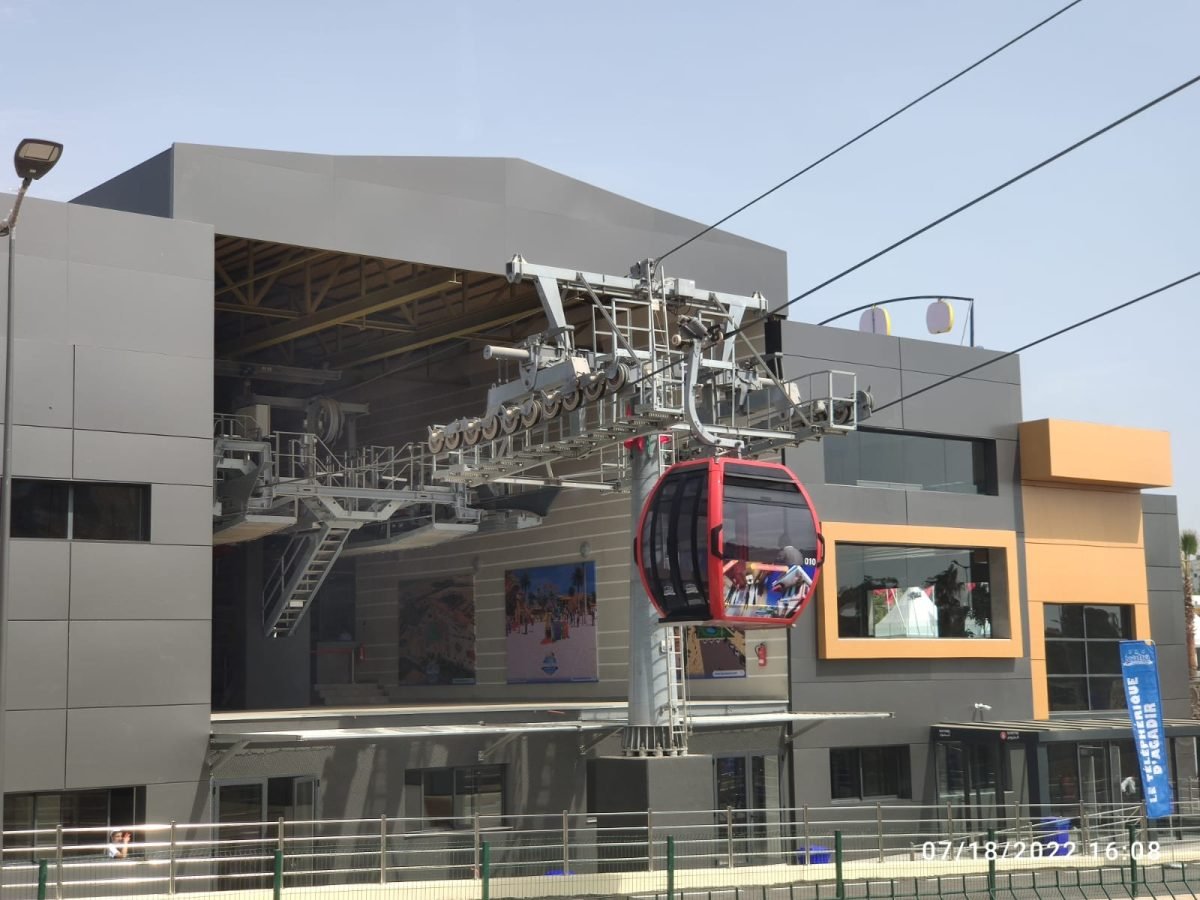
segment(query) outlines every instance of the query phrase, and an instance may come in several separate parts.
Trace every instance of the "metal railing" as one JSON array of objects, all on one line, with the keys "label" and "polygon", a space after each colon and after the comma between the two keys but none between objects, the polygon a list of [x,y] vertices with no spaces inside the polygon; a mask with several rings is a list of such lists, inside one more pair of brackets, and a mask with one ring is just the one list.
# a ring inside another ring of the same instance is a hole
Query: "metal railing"
[{"label": "metal railing", "polygon": [[984,820],[949,806],[880,805],[787,809],[672,811],[588,815],[568,812],[543,816],[478,815],[467,818],[406,818],[149,825],[135,827],[126,853],[112,857],[105,828],[17,830],[5,834],[2,898],[126,897],[270,890],[318,896],[348,896],[387,886],[436,898],[478,897],[485,882],[491,898],[595,894],[629,896],[662,893],[669,877],[681,890],[780,885],[814,885],[822,898],[820,884],[833,883],[844,900],[847,883],[911,883],[944,879],[977,879],[1052,869],[1188,870],[1200,878],[1200,816],[1180,810],[1168,820],[1146,821],[1139,806],[1089,807],[1072,816],[1054,816],[1020,805]]}]

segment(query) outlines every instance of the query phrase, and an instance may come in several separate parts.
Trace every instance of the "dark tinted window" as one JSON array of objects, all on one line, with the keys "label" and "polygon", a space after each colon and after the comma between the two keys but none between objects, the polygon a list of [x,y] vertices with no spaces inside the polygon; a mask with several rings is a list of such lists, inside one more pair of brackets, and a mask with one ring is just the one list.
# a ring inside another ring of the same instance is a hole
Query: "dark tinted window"
[{"label": "dark tinted window", "polygon": [[893,797],[906,798],[911,796],[909,750],[907,746],[887,746],[860,748],[836,748],[830,750],[831,799],[860,799]]},{"label": "dark tinted window", "polygon": [[73,488],[73,537],[79,540],[149,541],[150,490],[148,485],[93,483],[74,483]]},{"label": "dark tinted window", "polygon": [[1109,605],[1045,604],[1043,608],[1049,707],[1051,711],[1077,711],[1123,709],[1126,705],[1121,677],[1118,645],[1121,640],[1133,638],[1133,620],[1131,606]]},{"label": "dark tinted window", "polygon": [[17,538],[67,538],[68,532],[69,482],[14,479],[13,484],[11,535]]},{"label": "dark tinted window", "polygon": [[823,441],[827,483],[978,494],[996,494],[995,444],[990,440],[953,438],[896,432],[859,429],[838,437],[831,437]]},{"label": "dark tinted window", "polygon": [[992,638],[992,615],[991,550],[976,548],[950,548],[883,545],[838,544],[836,550],[838,588],[838,629],[840,637],[915,638]]}]

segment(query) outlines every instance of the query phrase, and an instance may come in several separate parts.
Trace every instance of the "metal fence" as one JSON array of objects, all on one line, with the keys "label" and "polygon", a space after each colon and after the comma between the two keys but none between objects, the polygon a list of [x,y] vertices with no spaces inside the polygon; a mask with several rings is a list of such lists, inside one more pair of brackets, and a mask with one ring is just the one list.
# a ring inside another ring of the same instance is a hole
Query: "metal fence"
[{"label": "metal fence", "polygon": [[126,853],[110,854],[109,835],[102,829],[62,829],[10,832],[5,835],[2,899],[175,896],[276,897],[412,896],[437,900],[565,896],[690,897],[735,900],[786,896],[811,900],[917,896],[1044,896],[1053,898],[1149,895],[1151,882],[1172,893],[1200,883],[1200,810],[1184,802],[1170,819],[1147,821],[1140,806],[1062,808],[996,807],[985,819],[953,806],[872,805],[771,810],[646,811],[634,814],[475,817],[462,819],[378,819],[150,825],[135,828]]}]

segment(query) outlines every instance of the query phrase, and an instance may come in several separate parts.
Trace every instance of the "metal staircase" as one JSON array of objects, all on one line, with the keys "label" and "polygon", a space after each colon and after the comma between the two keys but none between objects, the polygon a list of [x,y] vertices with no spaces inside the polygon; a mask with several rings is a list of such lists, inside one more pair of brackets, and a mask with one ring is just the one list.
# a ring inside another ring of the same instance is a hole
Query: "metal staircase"
[{"label": "metal staircase", "polygon": [[263,598],[264,634],[269,637],[290,636],[307,611],[355,526],[336,525],[328,522],[321,522],[316,529],[293,534],[278,563],[268,579]]},{"label": "metal staircase", "polygon": [[673,753],[686,756],[688,744],[687,683],[685,641],[685,626],[675,625],[667,627],[668,683],[669,696],[668,703],[668,721],[670,737],[670,747]]}]

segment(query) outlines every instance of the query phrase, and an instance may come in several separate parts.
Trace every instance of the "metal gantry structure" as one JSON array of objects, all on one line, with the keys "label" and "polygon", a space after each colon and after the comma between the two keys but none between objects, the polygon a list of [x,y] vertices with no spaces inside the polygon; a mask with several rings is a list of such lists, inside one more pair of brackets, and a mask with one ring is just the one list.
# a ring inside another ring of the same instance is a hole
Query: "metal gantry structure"
[{"label": "metal gantry structure", "polygon": [[[275,397],[218,418],[214,444],[216,542],[236,542],[282,531],[291,537],[263,593],[263,628],[270,637],[292,634],[339,555],[412,549],[492,529],[523,527],[541,521],[515,504],[501,511],[480,502],[481,494],[544,486],[630,493],[634,520],[665,466],[678,459],[723,454],[758,457],[790,445],[854,430],[872,405],[851,371],[824,371],[785,381],[779,359],[769,358],[760,345],[770,310],[762,294],[738,295],[705,289],[686,278],[670,277],[652,260],[642,260],[624,277],[533,264],[517,255],[505,266],[508,282],[533,284],[549,327],[509,346],[487,345],[482,354],[497,363],[496,377],[478,413],[429,426],[427,440],[398,447],[361,447],[337,452],[326,445],[347,412],[365,413],[366,406],[315,404],[305,433],[271,433],[262,413]],[[663,628],[631,565],[630,632],[630,716],[623,747],[628,755],[686,754],[687,724],[682,631]],[[420,510],[397,525],[396,512]],[[362,528],[373,532],[364,540],[349,541]]]}]

